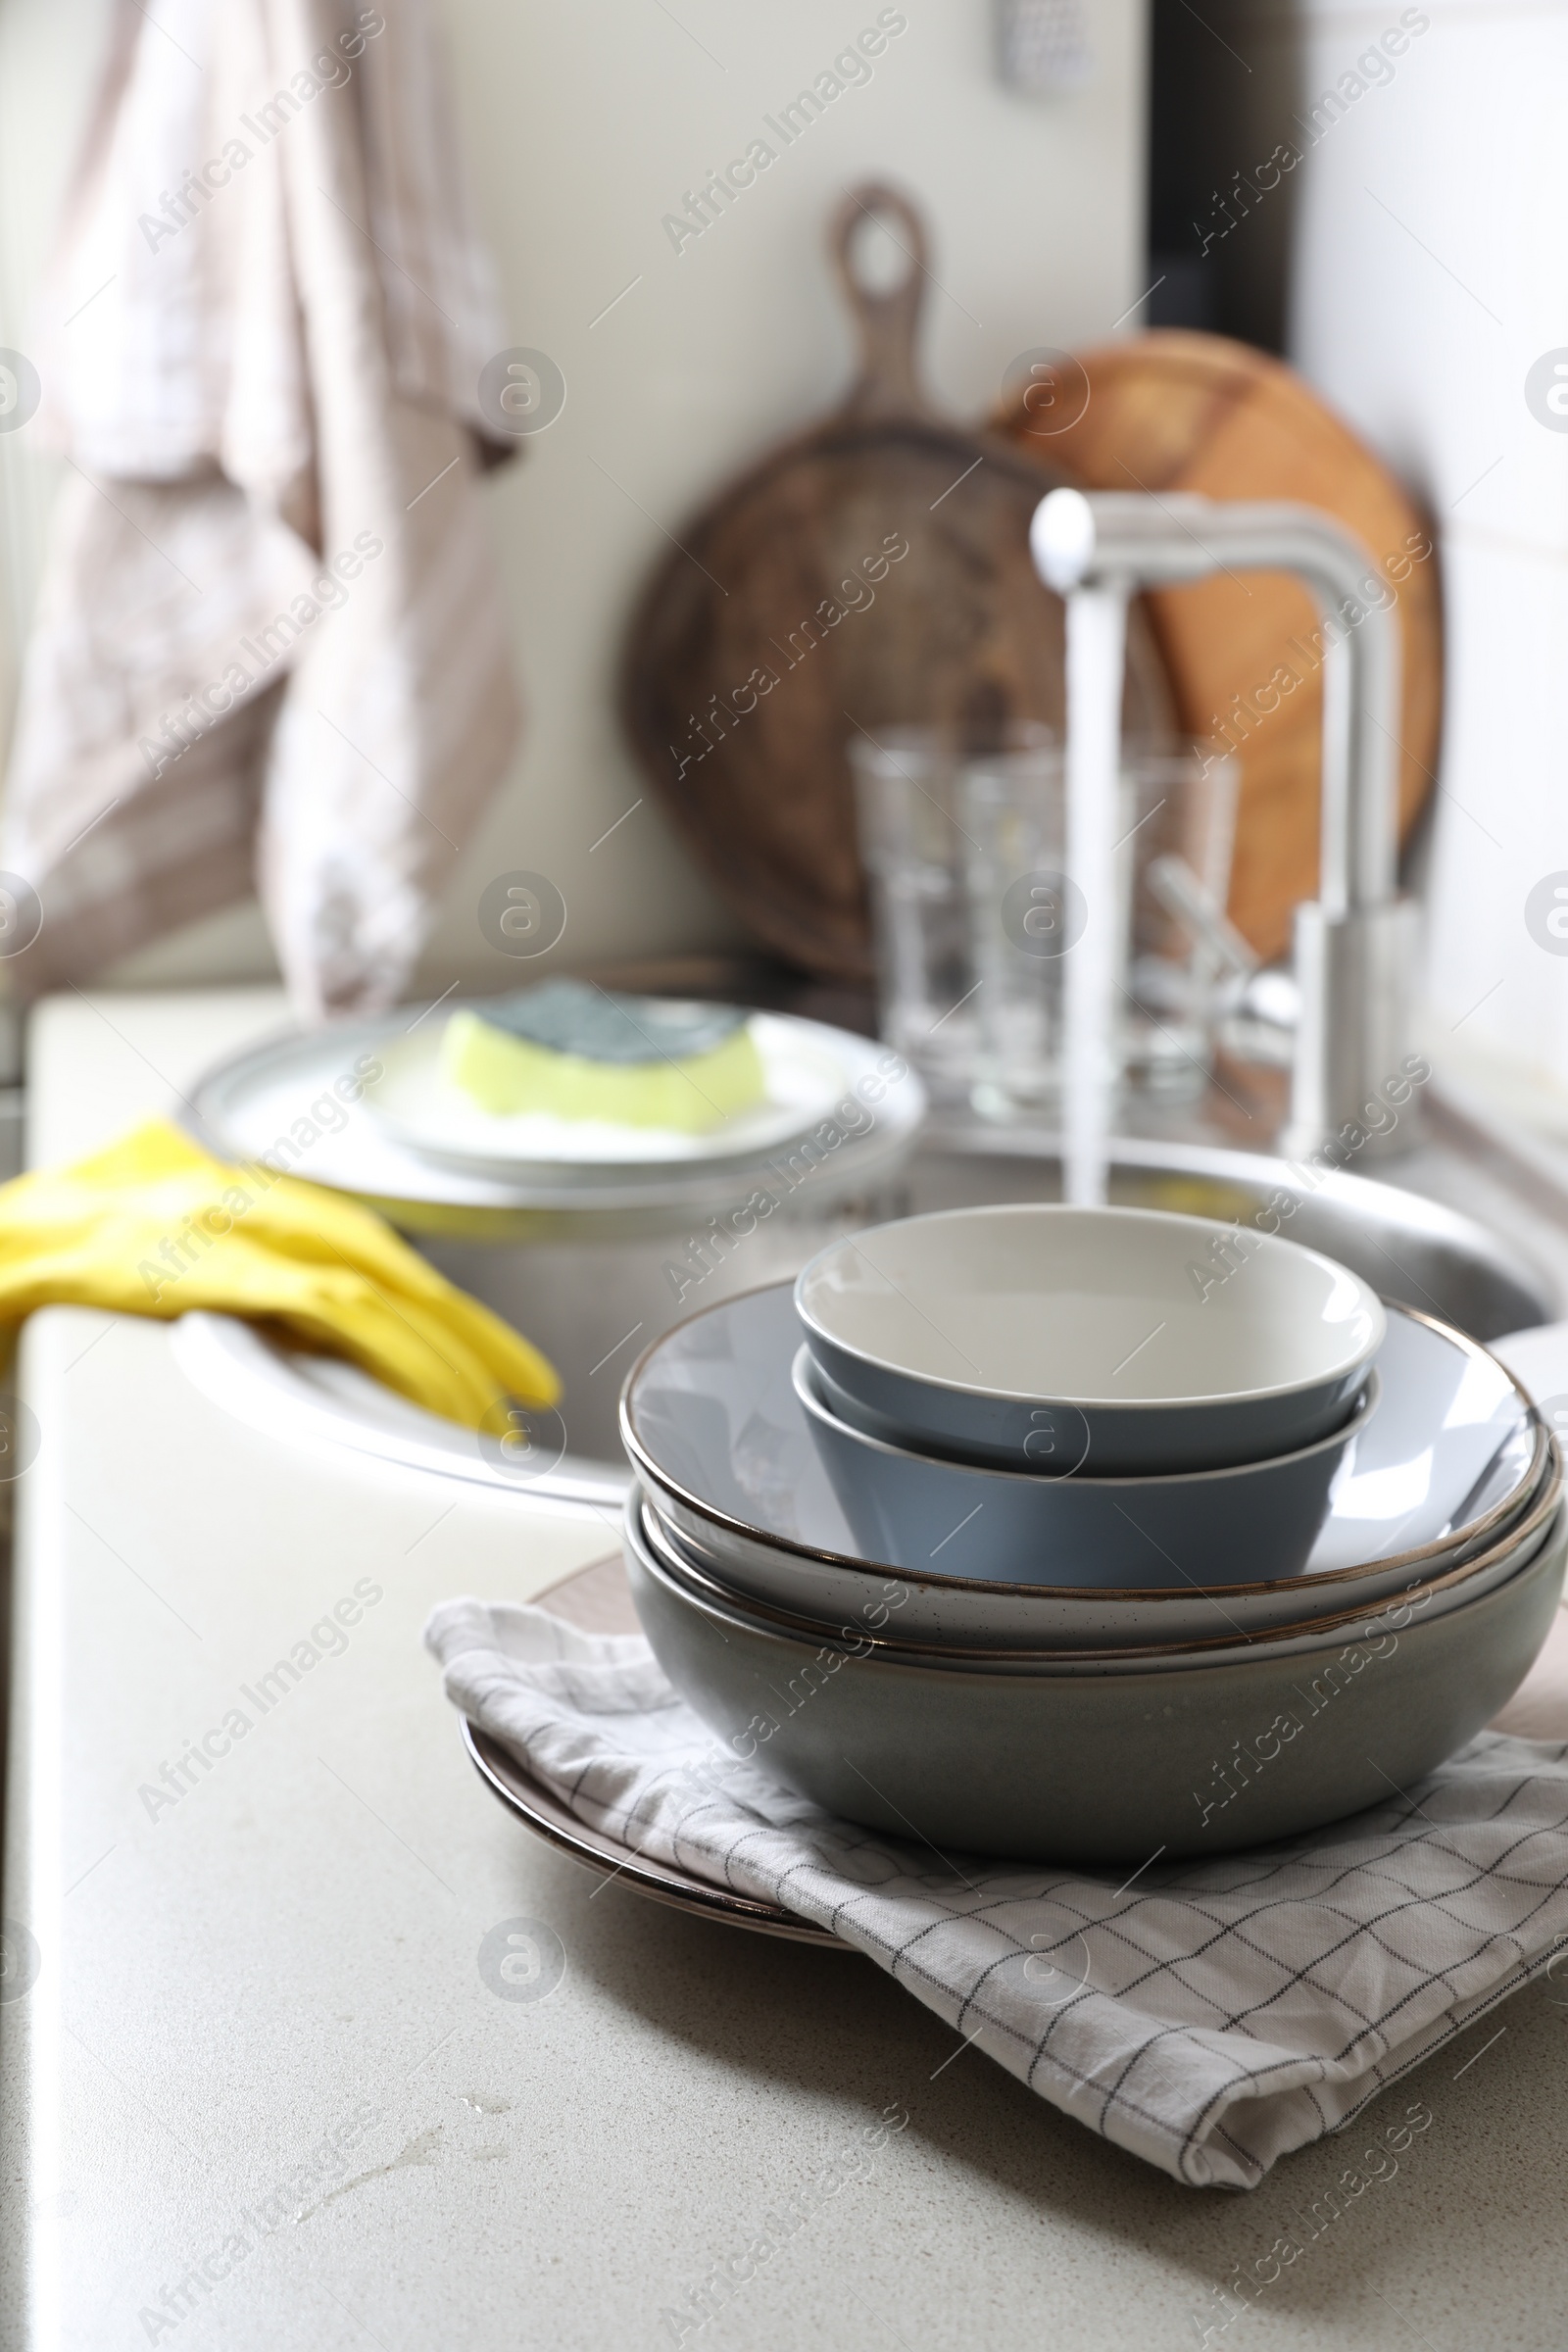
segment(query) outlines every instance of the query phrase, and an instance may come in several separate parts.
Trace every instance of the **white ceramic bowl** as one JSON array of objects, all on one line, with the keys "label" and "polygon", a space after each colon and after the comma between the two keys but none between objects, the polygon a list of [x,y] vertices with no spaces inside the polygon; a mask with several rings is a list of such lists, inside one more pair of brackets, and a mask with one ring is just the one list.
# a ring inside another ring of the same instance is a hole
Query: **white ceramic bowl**
[{"label": "white ceramic bowl", "polygon": [[1144,1475],[1224,1467],[1298,1451],[1345,1422],[1386,1330],[1383,1305],[1364,1282],[1333,1260],[1277,1236],[1152,1209],[1018,1204],[938,1212],[846,1236],[812,1257],[796,1282],[796,1304],[812,1356],[858,1408],[861,1428],[902,1446],[1036,1474]]}]

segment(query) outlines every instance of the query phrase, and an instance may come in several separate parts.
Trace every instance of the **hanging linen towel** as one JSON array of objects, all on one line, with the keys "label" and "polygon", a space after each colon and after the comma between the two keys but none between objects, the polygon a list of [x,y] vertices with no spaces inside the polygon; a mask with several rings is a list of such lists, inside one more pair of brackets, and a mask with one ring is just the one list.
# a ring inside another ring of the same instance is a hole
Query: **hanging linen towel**
[{"label": "hanging linen towel", "polygon": [[400,995],[460,852],[509,760],[519,727],[497,571],[474,484],[480,467],[515,445],[480,413],[478,376],[503,346],[486,259],[468,221],[426,1],[121,0],[106,75],[67,216],[40,361],[43,430],[67,460],[38,616],[25,666],[0,855],[38,894],[38,939],[12,966],[25,994],[74,978],[260,886],[284,974],[304,1018],[381,1008]]}]

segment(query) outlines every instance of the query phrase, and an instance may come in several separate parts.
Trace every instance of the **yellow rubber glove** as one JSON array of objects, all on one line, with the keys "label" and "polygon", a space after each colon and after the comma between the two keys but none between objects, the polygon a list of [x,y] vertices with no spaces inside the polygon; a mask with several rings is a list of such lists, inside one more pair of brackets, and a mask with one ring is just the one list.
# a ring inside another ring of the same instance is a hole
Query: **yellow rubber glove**
[{"label": "yellow rubber glove", "polygon": [[496,1315],[444,1279],[375,1213],[342,1195],[275,1172],[259,1161],[237,1168],[215,1160],[171,1123],[150,1121],[106,1151],[64,1170],[33,1171],[0,1188],[0,1331],[8,1335],[33,1307],[75,1302],[169,1320],[197,1307],[270,1320],[312,1348],[347,1357],[416,1404],[465,1426],[506,1431],[506,1398],[539,1409],[556,1403],[562,1387],[551,1363]]}]

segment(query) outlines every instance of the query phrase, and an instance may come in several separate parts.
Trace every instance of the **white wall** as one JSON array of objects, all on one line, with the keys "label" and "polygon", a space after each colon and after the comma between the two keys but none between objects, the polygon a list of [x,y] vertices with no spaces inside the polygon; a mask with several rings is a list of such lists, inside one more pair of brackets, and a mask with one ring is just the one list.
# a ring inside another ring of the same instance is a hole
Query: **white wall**
[{"label": "white wall", "polygon": [[[1526,407],[1525,376],[1540,355],[1568,345],[1568,212],[1562,201],[1562,148],[1568,117],[1568,11],[1559,0],[1422,0],[1431,27],[1411,44],[1392,84],[1357,99],[1302,165],[1294,346],[1296,362],[1430,501],[1440,525],[1449,649],[1445,742],[1428,886],[1431,1035],[1439,1064],[1523,1092],[1544,1120],[1568,1121],[1568,956],[1545,951],[1526,929],[1526,902],[1534,885],[1568,862],[1568,434],[1545,429]],[[1315,0],[1306,8],[1305,88],[1315,97],[1402,13],[1393,0],[1351,10]]]},{"label": "white wall", "polygon": [[[425,966],[428,980],[515,978],[477,939],[472,908],[491,874],[519,864],[549,872],[569,901],[573,953],[582,957],[721,942],[735,932],[649,802],[595,852],[589,848],[644,789],[618,741],[612,706],[615,646],[631,594],[686,510],[765,444],[834,403],[851,358],[821,253],[823,221],[846,184],[872,173],[899,178],[924,202],[936,246],[925,361],[942,402],[970,415],[990,404],[1007,362],[1025,349],[1102,336],[1142,292],[1143,0],[1091,0],[1098,74],[1081,94],[1041,103],[1007,93],[993,74],[990,0],[906,0],[907,29],[890,42],[869,83],[848,90],[701,239],[675,252],[661,222],[709,169],[729,161],[878,14],[879,0],[676,0],[672,13],[654,0],[444,0],[457,98],[483,220],[501,266],[511,337],[552,355],[569,385],[565,413],[490,490],[531,718],[526,748],[451,895]],[[70,116],[82,104],[105,15],[103,0],[0,0],[0,205],[8,223],[0,275],[0,341],[26,346],[19,320],[39,266]],[[132,979],[247,976],[270,968],[255,909],[219,918],[122,968]],[[0,457],[28,477],[20,515],[8,500],[6,560],[21,608],[34,578],[41,466],[0,436]],[[595,317],[633,279],[641,281],[596,325]]]}]

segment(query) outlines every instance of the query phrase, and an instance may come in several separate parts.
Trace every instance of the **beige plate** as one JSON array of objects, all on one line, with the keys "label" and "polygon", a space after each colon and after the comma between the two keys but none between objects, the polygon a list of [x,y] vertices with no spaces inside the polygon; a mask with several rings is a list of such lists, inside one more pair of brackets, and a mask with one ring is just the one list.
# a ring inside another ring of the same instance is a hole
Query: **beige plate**
[{"label": "beige plate", "polygon": [[[846,1952],[855,1947],[775,1905],[748,1898],[635,1851],[632,1847],[584,1825],[551,1790],[527,1774],[510,1753],[464,1718],[461,1727],[465,1745],[481,1778],[511,1813],[537,1836],[603,1875],[672,1907],[778,1937]],[[624,1633],[640,1631],[618,1552],[575,1572],[536,1595],[535,1602],[588,1631]]]}]

